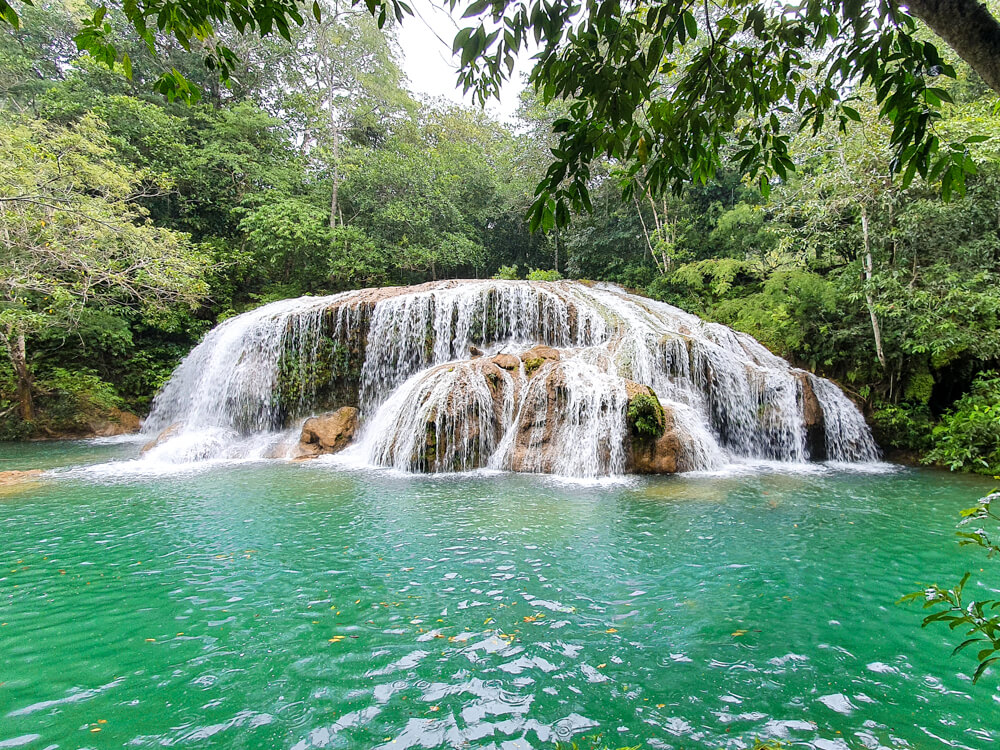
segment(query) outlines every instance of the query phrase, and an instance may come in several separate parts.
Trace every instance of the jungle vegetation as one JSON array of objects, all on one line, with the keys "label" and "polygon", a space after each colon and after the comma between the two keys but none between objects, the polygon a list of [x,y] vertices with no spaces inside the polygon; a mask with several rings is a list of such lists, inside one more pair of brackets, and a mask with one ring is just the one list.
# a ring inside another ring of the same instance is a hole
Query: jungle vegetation
[{"label": "jungle vegetation", "polygon": [[[701,132],[712,153],[678,152],[661,127],[692,60],[719,67],[716,31],[726,26],[725,14],[696,19],[673,55],[648,35],[640,45],[654,45],[653,90],[618,100],[618,117],[639,129],[615,134],[617,145],[594,141],[588,153],[566,151],[581,119],[617,128],[557,88],[528,87],[515,122],[496,122],[477,109],[417,98],[408,89],[389,11],[382,26],[365,6],[323,4],[280,32],[260,38],[221,24],[207,41],[154,33],[154,45],[137,33],[127,5],[100,14],[100,43],[114,47],[113,59],[98,55],[93,7],[77,0],[47,0],[17,7],[17,21],[0,27],[0,440],[85,433],[92,417],[125,408],[141,414],[179,359],[218,321],[276,298],[452,277],[579,278],[614,282],[751,334],[794,363],[836,379],[866,409],[882,446],[958,469],[1000,474],[1000,156],[995,93],[985,79],[914,20],[906,22],[904,36],[937,62],[913,75],[883,79],[855,75],[849,88],[798,67],[802,87],[824,103],[823,111],[769,101],[766,118],[741,108]],[[458,47],[477,88],[488,91],[488,51]],[[897,83],[919,111],[900,114]],[[225,61],[205,66],[208,42]],[[763,136],[770,145],[757,150],[745,139]]]}]

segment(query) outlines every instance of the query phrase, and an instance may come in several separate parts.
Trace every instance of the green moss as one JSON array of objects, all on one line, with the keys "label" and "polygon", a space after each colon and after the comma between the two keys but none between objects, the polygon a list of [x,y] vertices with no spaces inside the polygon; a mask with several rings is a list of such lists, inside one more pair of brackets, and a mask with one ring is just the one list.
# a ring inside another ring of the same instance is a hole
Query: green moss
[{"label": "green moss", "polygon": [[666,422],[664,410],[655,394],[642,393],[634,396],[629,400],[627,410],[627,417],[630,428],[634,437],[641,439],[656,439],[662,436],[665,430]]},{"label": "green moss", "polygon": [[530,376],[540,367],[544,364],[545,360],[542,358],[530,358],[525,360],[524,361],[525,369],[528,376]]}]

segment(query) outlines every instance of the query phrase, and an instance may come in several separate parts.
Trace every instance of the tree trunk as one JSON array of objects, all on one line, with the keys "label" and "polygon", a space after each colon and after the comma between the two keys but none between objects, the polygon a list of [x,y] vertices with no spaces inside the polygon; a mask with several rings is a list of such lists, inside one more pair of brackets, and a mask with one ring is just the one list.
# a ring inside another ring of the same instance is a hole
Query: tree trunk
[{"label": "tree trunk", "polygon": [[33,379],[27,365],[25,336],[22,332],[16,335],[9,327],[6,333],[0,330],[0,338],[6,349],[14,370],[16,381],[16,392],[18,401],[19,415],[24,422],[32,422],[35,418],[35,413],[32,394]]},{"label": "tree trunk", "polygon": [[913,14],[925,23],[980,75],[989,87],[1000,94],[1000,23],[988,10],[986,5],[973,0],[907,0],[906,5]]},{"label": "tree trunk", "polygon": [[555,229],[554,256],[554,264],[553,268],[558,274],[559,268],[559,250],[560,234],[558,224]]},{"label": "tree trunk", "polygon": [[331,104],[331,122],[333,138],[333,168],[331,204],[329,226],[336,229],[338,216],[339,167],[340,133],[339,126],[336,124],[334,112]]},{"label": "tree trunk", "polygon": [[[887,370],[887,364],[883,348],[881,330],[872,295],[866,286],[865,297],[870,317],[875,341],[877,357],[884,371]],[[869,222],[866,208],[862,207],[861,212],[864,251],[863,262],[864,274],[866,282],[870,282],[873,275],[873,262],[870,245]]]}]

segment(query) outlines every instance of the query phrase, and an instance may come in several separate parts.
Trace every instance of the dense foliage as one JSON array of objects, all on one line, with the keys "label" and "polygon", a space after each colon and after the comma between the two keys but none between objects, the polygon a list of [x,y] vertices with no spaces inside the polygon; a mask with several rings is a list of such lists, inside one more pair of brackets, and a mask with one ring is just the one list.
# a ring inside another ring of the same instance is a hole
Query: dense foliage
[{"label": "dense foliage", "polygon": [[[838,380],[866,410],[885,448],[916,453],[951,467],[996,473],[997,379],[983,374],[1000,367],[1000,169],[993,91],[958,59],[942,59],[956,78],[939,77],[933,127],[940,144],[957,142],[965,189],[942,201],[943,171],[899,175],[897,128],[875,89],[855,85],[845,130],[836,116],[802,132],[793,112],[776,119],[793,170],[777,174],[767,195],[745,176],[744,155],[723,147],[713,168],[673,193],[658,192],[657,164],[639,149],[596,153],[587,168],[586,187],[592,211],[572,215],[572,224],[532,233],[526,219],[554,155],[570,102],[549,101],[545,92],[524,94],[517,123],[500,124],[471,109],[417,99],[407,90],[390,24],[381,30],[366,9],[327,4],[288,29],[289,40],[223,35],[234,55],[225,74],[205,68],[201,51],[170,44],[155,57],[114,9],[104,17],[102,31],[129,60],[130,78],[78,52],[74,38],[87,28],[88,10],[55,0],[20,8],[20,28],[0,27],[0,149],[1,289],[0,437],[87,432],[93,414],[128,408],[140,413],[181,356],[217,321],[273,299],[367,286],[466,276],[550,280],[565,277],[612,281],[753,335],[782,357]],[[193,106],[163,96],[163,73],[175,70],[203,94]],[[931,34],[916,26],[907,33],[927,42]]]}]

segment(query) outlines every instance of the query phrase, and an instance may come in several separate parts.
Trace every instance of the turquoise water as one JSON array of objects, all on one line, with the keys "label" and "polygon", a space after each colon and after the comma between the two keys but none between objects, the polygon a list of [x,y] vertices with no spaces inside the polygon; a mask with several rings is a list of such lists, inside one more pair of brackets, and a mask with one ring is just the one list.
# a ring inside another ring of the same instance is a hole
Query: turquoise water
[{"label": "turquoise water", "polygon": [[[973,655],[949,657],[954,641],[945,630],[921,630],[919,609],[895,604],[900,595],[928,582],[952,583],[966,570],[992,564],[954,544],[955,514],[992,487],[980,480],[928,471],[862,473],[815,468],[811,473],[745,472],[730,475],[639,479],[618,485],[589,486],[524,475],[419,477],[272,462],[211,466],[195,472],[151,476],[110,468],[60,471],[40,483],[0,490],[0,747],[393,748],[540,748],[598,734],[609,747],[736,748],[766,736],[813,748],[990,748],[1000,744],[1000,695],[995,672],[972,686]],[[136,446],[75,443],[0,447],[2,469],[94,463],[135,454]]]}]

